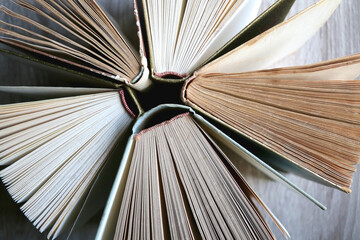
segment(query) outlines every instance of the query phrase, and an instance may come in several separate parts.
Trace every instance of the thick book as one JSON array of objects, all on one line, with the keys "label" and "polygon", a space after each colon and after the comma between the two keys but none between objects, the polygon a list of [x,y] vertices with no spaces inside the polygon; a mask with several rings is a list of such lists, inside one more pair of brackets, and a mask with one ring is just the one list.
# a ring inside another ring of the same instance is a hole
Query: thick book
[{"label": "thick book", "polygon": [[[80,79],[93,86],[117,88],[126,85],[138,90],[147,89],[151,83],[148,78],[149,74],[137,9],[134,4],[134,16],[138,32],[139,44],[136,51],[108,14],[94,1],[20,1],[13,1],[20,7],[33,13],[40,18],[45,18],[49,26],[40,23],[27,16],[17,13],[4,6],[0,6],[0,12],[10,20],[6,22],[2,21],[0,41],[7,45],[0,48],[3,53],[40,66],[55,68],[59,72],[72,73],[75,79]],[[26,24],[28,28],[21,27]]]},{"label": "thick book", "polygon": [[[165,1],[158,4],[150,0],[142,0],[143,4],[144,20],[146,29],[150,66],[150,70],[152,77],[155,81],[174,83],[181,82],[188,78],[201,67],[241,45],[252,38],[283,21],[295,1],[293,0],[278,0],[274,4],[256,18],[256,13],[260,5],[261,1],[251,1],[247,0],[237,1],[227,1],[225,5],[221,2],[205,2],[179,1],[175,4],[170,2]],[[161,9],[166,9],[165,13],[161,13]],[[164,33],[168,37],[163,37]]]},{"label": "thick book", "polygon": [[267,212],[286,236],[286,230],[246,182],[236,167],[236,160],[228,159],[223,151],[234,152],[258,167],[268,174],[275,178],[283,179],[291,187],[295,186],[280,174],[240,146],[191,109],[185,106],[173,104],[166,104],[157,106],[139,117],[132,129],[132,135],[129,140],[98,231],[96,239],[152,238],[161,239],[167,238],[180,239],[207,238],[217,235],[227,239],[231,238],[240,239],[274,239],[273,234],[257,208],[257,204]]},{"label": "thick book", "polygon": [[350,187],[352,180],[352,175],[356,170],[355,165],[359,163],[360,150],[358,146],[360,129],[358,101],[360,97],[359,86],[359,81],[354,79],[360,75],[360,54],[305,66],[238,73],[227,73],[197,74],[188,80],[184,86],[182,94],[183,102],[196,110],[283,157],[305,170],[346,192],[351,192]]},{"label": "thick book", "polygon": [[[273,234],[257,207],[263,208],[279,228],[286,238],[289,234],[281,223],[266,205],[261,200],[242,177],[239,159],[245,160],[271,178],[283,184],[307,198],[321,208],[327,208],[293,183],[278,171],[247,150],[189,107],[175,104],[162,104],[148,111],[138,118],[132,129],[132,134],[129,139],[116,177],[95,239],[154,238],[158,239],[171,237],[176,239],[209,238],[209,236],[219,235],[225,238],[246,239],[273,239]],[[240,227],[232,228],[233,224],[248,225],[245,229]],[[238,219],[241,211],[244,215]],[[221,235],[226,233],[230,235]]]},{"label": "thick book", "polygon": [[[24,214],[42,232],[48,230],[48,238],[54,238],[73,225],[94,183],[102,177],[109,178],[116,172],[110,169],[108,165],[116,169],[118,165],[117,159],[121,153],[121,147],[115,147],[128,138],[130,128],[139,112],[136,107],[136,103],[127,90],[98,89],[96,94],[93,89],[59,88],[61,89],[46,88],[47,94],[54,93],[54,95],[78,95],[74,96],[5,105],[0,105],[0,166],[7,166],[0,171],[0,177],[12,197],[17,203],[21,203],[21,209]],[[33,87],[14,88],[8,87],[1,90],[22,92],[24,94],[36,94],[39,90],[44,91],[45,89]],[[101,202],[97,202],[92,208],[96,209],[101,208]],[[114,151],[118,152],[116,157],[110,158]],[[105,189],[110,187],[100,186]]]}]

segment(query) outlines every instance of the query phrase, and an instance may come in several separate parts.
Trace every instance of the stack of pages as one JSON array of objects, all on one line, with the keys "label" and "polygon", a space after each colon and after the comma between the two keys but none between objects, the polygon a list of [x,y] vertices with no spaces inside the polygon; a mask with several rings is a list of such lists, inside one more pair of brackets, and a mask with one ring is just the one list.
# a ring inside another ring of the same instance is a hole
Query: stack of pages
[{"label": "stack of pages", "polygon": [[[360,54],[353,55],[305,66],[270,69],[266,68],[299,48],[318,31],[340,4],[341,0],[321,0],[294,16],[284,21],[295,0],[279,0],[261,14],[257,13],[262,0],[143,0],[133,1],[135,25],[138,37],[137,48],[132,45],[110,17],[94,0],[14,0],[12,4],[23,10],[21,14],[1,5],[0,33],[1,53],[33,64],[53,68],[60,74],[66,73],[90,88],[64,87],[0,87],[2,92],[52,96],[46,100],[0,105],[0,151],[1,179],[14,201],[21,204],[21,210],[40,232],[46,231],[49,240],[69,233],[106,205],[96,239],[213,239],[275,239],[274,235],[261,213],[267,213],[285,236],[290,235],[242,177],[238,162],[229,156],[239,156],[266,174],[306,197],[321,208],[326,207],[290,181],[283,175],[229,136],[228,132],[252,141],[261,149],[266,149],[282,159],[284,164],[312,176],[324,183],[349,193],[353,174],[360,155],[360,81],[353,80],[360,75]],[[167,91],[177,94],[165,100],[161,95]]]}]

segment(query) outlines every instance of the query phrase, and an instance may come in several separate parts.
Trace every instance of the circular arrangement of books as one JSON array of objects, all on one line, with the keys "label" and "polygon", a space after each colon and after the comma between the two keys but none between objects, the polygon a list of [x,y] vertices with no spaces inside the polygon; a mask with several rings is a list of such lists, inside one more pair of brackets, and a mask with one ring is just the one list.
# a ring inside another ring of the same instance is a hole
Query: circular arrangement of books
[{"label": "circular arrangement of books", "polygon": [[[1,52],[29,62],[46,66],[71,75],[87,87],[21,87],[1,86],[3,92],[51,96],[45,100],[0,105],[0,164],[4,166],[0,172],[0,177],[14,201],[20,204],[20,209],[40,232],[46,232],[49,239],[71,235],[75,228],[106,206],[95,239],[214,239],[275,239],[274,235],[262,213],[267,213],[286,238],[290,235],[242,176],[237,158],[247,161],[272,178],[276,179],[307,198],[322,209],[326,207],[288,179],[278,169],[295,169],[320,181],[348,193],[360,154],[360,82],[356,79],[360,74],[360,53],[310,65],[271,69],[267,67],[295,51],[317,32],[337,8],[342,0],[322,0],[285,21],[295,0],[279,0],[261,14],[256,15],[262,0],[180,1],[151,0],[133,1],[134,13],[133,26],[137,32],[137,47],[129,41],[113,19],[94,0],[62,0],[58,1],[36,0],[14,0],[21,13],[0,5],[2,15],[0,31]],[[257,154],[243,146],[241,140],[250,142],[263,151],[277,156],[276,165],[269,164]],[[44,21],[35,21],[35,16]]]}]

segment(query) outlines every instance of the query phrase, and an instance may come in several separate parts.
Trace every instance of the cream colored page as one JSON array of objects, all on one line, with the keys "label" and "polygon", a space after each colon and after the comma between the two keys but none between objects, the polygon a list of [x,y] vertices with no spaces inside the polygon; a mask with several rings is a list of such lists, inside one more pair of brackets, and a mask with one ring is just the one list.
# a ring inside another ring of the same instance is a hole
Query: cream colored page
[{"label": "cream colored page", "polygon": [[230,73],[250,71],[261,69],[266,67],[295,51],[317,32],[319,28],[323,25],[332,14],[341,2],[341,0],[322,0],[288,20],[272,28],[244,44],[209,64],[199,70],[198,74],[215,73]]},{"label": "cream colored page", "polygon": [[[229,78],[233,77],[247,79],[280,79],[305,80],[353,80],[360,75],[360,54],[353,55],[314,64],[301,66],[283,68],[279,68],[249,72],[228,74]],[[222,73],[211,73],[206,76],[217,76],[223,75]]]}]

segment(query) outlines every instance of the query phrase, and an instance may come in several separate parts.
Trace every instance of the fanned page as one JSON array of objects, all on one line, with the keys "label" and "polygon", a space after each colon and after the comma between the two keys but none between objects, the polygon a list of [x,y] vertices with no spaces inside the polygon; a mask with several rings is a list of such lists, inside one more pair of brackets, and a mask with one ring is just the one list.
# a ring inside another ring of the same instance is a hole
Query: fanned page
[{"label": "fanned page", "polygon": [[352,179],[352,173],[356,170],[355,165],[359,162],[360,148],[358,143],[360,139],[360,110],[359,106],[360,96],[360,82],[352,79],[360,74],[360,54],[316,64],[305,66],[244,73],[224,74],[211,74],[198,76],[188,83],[184,91],[186,103],[222,123],[271,150],[344,191],[349,193]]},{"label": "fanned page", "polygon": [[21,210],[25,215],[41,232],[48,230],[48,238],[56,237],[69,225],[69,221],[76,215],[77,207],[84,197],[121,137],[125,137],[126,132],[135,117],[124,100],[124,94],[123,90],[103,93],[31,102],[5,105],[0,105],[0,166],[9,165],[0,172],[0,176],[11,196],[18,203],[22,203]]},{"label": "fanned page", "polygon": [[104,88],[91,88],[69,87],[47,87],[27,86],[0,86],[0,92],[15,94],[20,94],[29,96],[37,98],[44,98],[65,97],[74,96],[97,93],[114,91],[114,89]]},{"label": "fanned page", "polygon": [[188,76],[213,54],[250,22],[255,18],[261,0],[244,0],[238,1],[232,0],[210,1],[201,0],[201,1],[188,0],[174,1],[165,1],[143,0],[145,19],[147,26],[149,44],[152,70],[157,77],[175,77],[182,78]]},{"label": "fanned page", "polygon": [[221,239],[273,239],[274,237],[264,220],[250,200],[248,194],[249,190],[244,180],[231,163],[205,134],[189,114],[185,113],[138,133],[135,138],[135,143],[124,193],[122,200],[114,239],[163,239],[167,238],[176,239],[211,239],[215,236]]},{"label": "fanned page", "polygon": [[[360,70],[360,53],[351,55],[340,58],[335,59],[313,64],[301,66],[290,67],[273,69],[253,71],[251,72],[236,73],[236,75],[242,78],[252,78],[281,79],[304,80],[351,80],[355,79],[359,76]],[[217,75],[216,73],[213,75]]]},{"label": "fanned page", "polygon": [[[119,31],[115,27],[96,2],[92,0],[82,1],[69,0],[53,1],[44,0],[38,1],[15,0],[14,3],[26,10],[26,15],[19,14],[11,10],[4,6],[0,6],[1,13],[8,17],[9,22],[0,21],[0,41],[9,45],[43,56],[63,62],[71,68],[79,68],[91,74],[97,74],[98,77],[106,77],[111,81],[118,84],[123,83],[130,85],[134,80],[137,81],[143,71],[139,54],[135,53]],[[40,19],[45,19],[48,25],[45,25],[27,15],[37,16]],[[148,80],[146,75],[142,81]]]},{"label": "fanned page", "polygon": [[198,74],[218,73],[236,73],[264,69],[284,57],[295,51],[304,44],[307,40],[311,38],[333,13],[342,0],[321,0],[288,20],[275,26],[224,55],[201,68],[198,72]]},{"label": "fanned page", "polygon": [[263,12],[244,28],[225,44],[214,54],[203,63],[204,66],[209,62],[222,56],[246,42],[264,32],[274,26],[284,21],[295,1],[296,0],[277,0],[267,9]]}]

